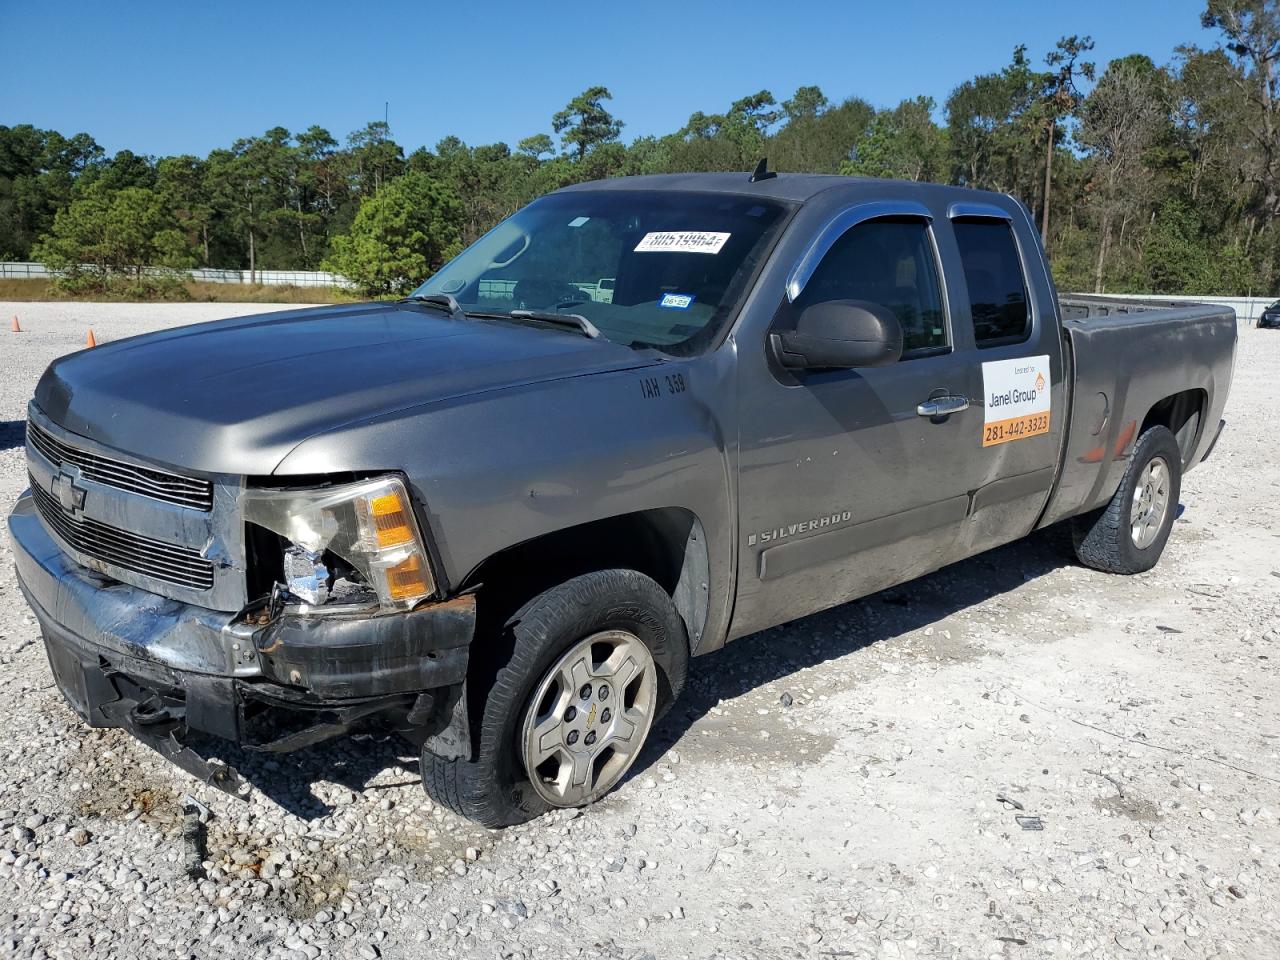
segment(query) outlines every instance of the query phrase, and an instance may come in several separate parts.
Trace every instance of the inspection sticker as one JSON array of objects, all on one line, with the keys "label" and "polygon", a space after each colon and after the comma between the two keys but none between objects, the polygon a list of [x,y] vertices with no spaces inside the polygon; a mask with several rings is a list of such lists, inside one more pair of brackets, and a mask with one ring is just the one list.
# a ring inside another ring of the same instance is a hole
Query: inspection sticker
[{"label": "inspection sticker", "polygon": [[646,234],[635,247],[633,252],[679,252],[717,254],[732,234],[725,232],[708,232],[679,231],[675,232],[651,232]]},{"label": "inspection sticker", "polygon": [[1048,355],[983,363],[984,407],[984,428],[982,446],[990,446],[1044,434],[1049,431],[1051,384],[1050,359]]},{"label": "inspection sticker", "polygon": [[664,293],[659,302],[659,306],[663,308],[672,309],[685,310],[689,309],[695,300],[695,296],[691,294],[671,293]]}]

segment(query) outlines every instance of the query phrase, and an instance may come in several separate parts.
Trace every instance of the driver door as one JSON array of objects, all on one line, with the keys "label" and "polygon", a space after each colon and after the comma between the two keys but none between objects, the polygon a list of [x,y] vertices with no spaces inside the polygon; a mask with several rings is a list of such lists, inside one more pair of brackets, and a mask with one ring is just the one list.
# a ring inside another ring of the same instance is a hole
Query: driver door
[{"label": "driver door", "polygon": [[793,303],[783,303],[773,329],[793,321],[804,307],[829,300],[866,300],[890,309],[904,328],[903,358],[889,366],[836,370],[782,370],[766,356],[763,371],[743,370],[740,383],[739,591],[731,635],[735,636],[766,628],[921,575],[952,560],[967,511],[982,414],[979,406],[943,416],[927,416],[921,405],[944,396],[955,403],[970,396],[975,358],[971,334],[959,339],[950,319],[930,218],[921,215],[883,216],[855,223],[831,244]]}]

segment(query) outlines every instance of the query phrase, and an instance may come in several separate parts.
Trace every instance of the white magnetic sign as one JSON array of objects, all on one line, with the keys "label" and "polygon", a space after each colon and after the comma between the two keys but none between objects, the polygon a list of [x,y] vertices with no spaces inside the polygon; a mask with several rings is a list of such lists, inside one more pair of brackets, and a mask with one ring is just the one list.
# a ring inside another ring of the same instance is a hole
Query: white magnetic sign
[{"label": "white magnetic sign", "polygon": [[982,365],[984,393],[984,426],[982,443],[984,447],[1025,439],[1047,433],[1050,425],[1051,382],[1050,359],[1048,355],[987,362]]}]

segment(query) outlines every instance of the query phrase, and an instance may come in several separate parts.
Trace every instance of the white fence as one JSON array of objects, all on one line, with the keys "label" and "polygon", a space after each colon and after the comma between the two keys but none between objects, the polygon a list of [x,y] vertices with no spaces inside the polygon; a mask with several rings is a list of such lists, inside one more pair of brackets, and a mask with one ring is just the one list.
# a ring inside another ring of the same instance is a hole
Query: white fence
[{"label": "white fence", "polygon": [[[252,282],[271,285],[285,285],[301,287],[317,286],[350,287],[352,283],[337,274],[320,271],[258,270],[253,281],[249,270],[229,270],[205,268],[195,268],[176,272],[188,274],[194,281],[236,284],[247,284]],[[0,279],[39,279],[52,277],[56,274],[41,263],[0,261]]]},{"label": "white fence", "polygon": [[[1101,294],[1109,299],[1128,299],[1166,302],[1205,303],[1230,307],[1236,311],[1238,322],[1254,324],[1266,307],[1276,301],[1276,297],[1227,297],[1138,294]],[[353,287],[352,283],[339,275],[324,271],[300,271],[260,270],[256,273],[256,283],[271,285]],[[249,271],[198,268],[185,271],[195,281],[235,284],[247,284],[251,282]],[[55,274],[42,264],[31,262],[0,262],[0,278],[47,278]],[[494,285],[511,283],[508,281],[491,281]],[[1070,295],[1095,296],[1089,292]]]},{"label": "white fence", "polygon": [[[256,283],[273,285],[349,287],[353,284],[339,275],[324,271],[303,271],[257,270],[256,275]],[[194,280],[223,283],[251,283],[250,272],[246,270],[225,270],[206,268],[200,268],[189,271]]]}]

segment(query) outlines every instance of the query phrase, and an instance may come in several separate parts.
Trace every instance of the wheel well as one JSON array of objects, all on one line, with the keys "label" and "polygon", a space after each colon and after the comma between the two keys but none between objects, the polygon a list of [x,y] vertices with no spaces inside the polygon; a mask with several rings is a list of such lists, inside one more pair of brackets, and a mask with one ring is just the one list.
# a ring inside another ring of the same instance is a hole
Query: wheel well
[{"label": "wheel well", "polygon": [[672,507],[644,511],[607,518],[559,530],[513,546],[486,559],[465,577],[459,588],[478,588],[478,633],[489,627],[499,627],[524,603],[541,592],[575,576],[604,569],[632,569],[650,576],[671,596],[685,624],[691,648],[696,646],[704,626],[708,597],[708,557],[704,531],[695,514],[683,508]]},{"label": "wheel well", "polygon": [[673,507],[638,512],[594,521],[557,531],[512,546],[485,559],[462,580],[458,589],[477,589],[477,620],[468,669],[467,702],[470,744],[476,743],[486,694],[501,667],[511,658],[513,636],[503,628],[514,613],[534,596],[573,577],[605,569],[631,569],[647,574],[671,596],[686,628],[690,654],[696,647],[704,626],[709,594],[708,554],[703,526],[691,511]]},{"label": "wheel well", "polygon": [[1201,389],[1191,389],[1164,398],[1153,406],[1143,421],[1140,433],[1153,426],[1164,425],[1175,437],[1182,455],[1184,468],[1192,457],[1199,434],[1204,410],[1207,404],[1206,392]]}]

